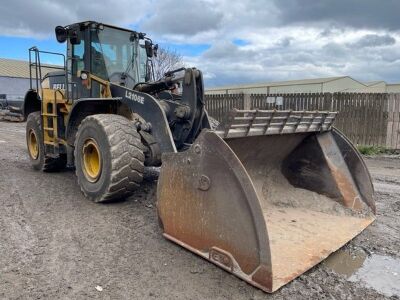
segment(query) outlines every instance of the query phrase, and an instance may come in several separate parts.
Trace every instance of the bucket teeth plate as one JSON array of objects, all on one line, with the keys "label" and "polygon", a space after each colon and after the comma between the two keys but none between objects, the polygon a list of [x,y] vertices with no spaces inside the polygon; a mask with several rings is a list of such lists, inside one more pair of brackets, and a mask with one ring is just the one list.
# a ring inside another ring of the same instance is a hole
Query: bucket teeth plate
[{"label": "bucket teeth plate", "polygon": [[165,237],[192,251],[259,288],[267,292],[273,292],[321,261],[357,235],[373,221],[375,209],[371,179],[363,161],[350,142],[337,130],[316,131],[291,134],[251,136],[223,140],[216,132],[203,130],[191,148],[184,152],[163,154],[157,193],[158,201],[157,206]]},{"label": "bucket teeth plate", "polygon": [[233,109],[229,114],[227,120],[217,128],[217,134],[225,139],[250,136],[282,134],[289,134],[305,132],[318,132],[331,130],[333,124],[336,118],[337,112],[323,111],[303,111],[281,110],[243,110]]}]

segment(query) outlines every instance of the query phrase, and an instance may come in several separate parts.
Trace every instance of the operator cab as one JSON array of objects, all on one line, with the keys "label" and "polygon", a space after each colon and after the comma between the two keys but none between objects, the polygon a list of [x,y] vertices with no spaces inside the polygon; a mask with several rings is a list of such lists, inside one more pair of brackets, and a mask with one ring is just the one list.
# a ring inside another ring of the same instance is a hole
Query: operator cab
[{"label": "operator cab", "polygon": [[68,82],[72,83],[72,98],[93,97],[99,97],[99,86],[95,84],[90,90],[83,88],[79,79],[81,72],[88,72],[104,80],[132,89],[139,83],[148,82],[151,78],[151,59],[156,53],[158,45],[153,45],[152,41],[142,33],[99,23],[92,21],[88,21],[65,26],[57,26],[55,30],[57,39],[60,43],[67,42],[67,64]]}]

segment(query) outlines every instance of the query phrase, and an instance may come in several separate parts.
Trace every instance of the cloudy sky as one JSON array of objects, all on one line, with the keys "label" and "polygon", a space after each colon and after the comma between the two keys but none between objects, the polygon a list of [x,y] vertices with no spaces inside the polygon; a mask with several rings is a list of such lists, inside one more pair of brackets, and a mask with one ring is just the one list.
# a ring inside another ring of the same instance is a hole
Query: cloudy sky
[{"label": "cloudy sky", "polygon": [[133,1],[129,0],[66,1],[52,0],[2,0],[0,4],[0,57],[27,59],[27,48],[35,44],[41,49],[64,51],[65,45],[57,44],[53,35],[55,25],[64,25],[88,19],[127,27],[146,32],[163,47],[174,49],[183,56],[186,65],[199,67],[204,72],[207,87],[234,84],[348,75],[362,81],[384,80],[388,82],[400,82],[400,0],[243,0],[239,1],[225,0],[162,0]]}]

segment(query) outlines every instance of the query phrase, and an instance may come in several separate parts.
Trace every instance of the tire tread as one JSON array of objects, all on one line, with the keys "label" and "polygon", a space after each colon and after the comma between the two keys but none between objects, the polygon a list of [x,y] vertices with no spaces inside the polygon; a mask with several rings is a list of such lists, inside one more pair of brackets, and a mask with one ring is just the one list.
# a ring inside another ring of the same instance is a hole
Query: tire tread
[{"label": "tire tread", "polygon": [[95,114],[87,117],[83,120],[78,129],[77,137],[75,141],[75,156],[77,159],[77,149],[76,144],[79,139],[80,129],[86,122],[95,122],[104,132],[107,137],[107,142],[109,146],[111,157],[111,177],[104,193],[95,197],[88,195],[82,187],[78,174],[77,172],[78,183],[86,197],[90,198],[96,202],[110,202],[129,197],[138,188],[143,179],[144,167],[144,147],[141,141],[141,137],[133,125],[131,121],[122,116],[113,114]]},{"label": "tire tread", "polygon": [[[48,172],[53,172],[58,171],[64,168],[65,168],[66,163],[66,159],[65,158],[60,156],[56,158],[50,157],[47,156],[43,154],[38,154],[40,155],[44,155],[43,159],[43,163],[41,167],[41,171]],[[33,122],[38,126],[39,130],[41,130],[41,114],[40,111],[38,111],[30,113],[27,119],[27,124],[32,121]],[[44,149],[43,137],[43,133],[44,132],[40,131],[39,135],[40,143],[42,143],[42,149]]]}]

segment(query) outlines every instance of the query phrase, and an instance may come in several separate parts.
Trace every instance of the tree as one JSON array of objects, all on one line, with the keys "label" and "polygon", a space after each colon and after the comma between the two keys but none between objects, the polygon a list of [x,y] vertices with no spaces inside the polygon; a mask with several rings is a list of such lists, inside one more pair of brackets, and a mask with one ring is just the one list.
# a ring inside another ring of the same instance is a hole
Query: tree
[{"label": "tree", "polygon": [[183,59],[181,55],[176,51],[168,48],[158,48],[157,57],[153,57],[154,72],[155,80],[158,80],[162,78],[166,72],[180,68],[184,66]]}]

